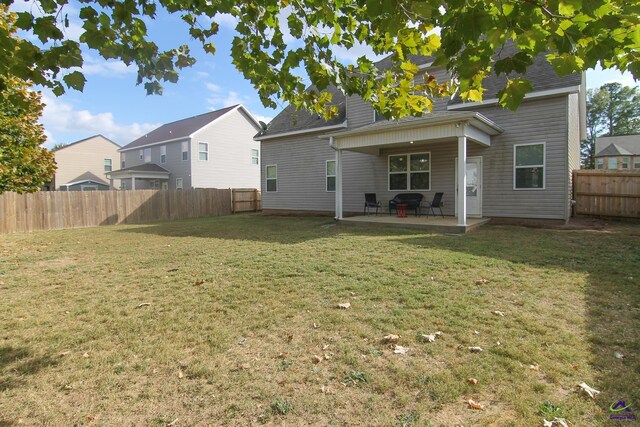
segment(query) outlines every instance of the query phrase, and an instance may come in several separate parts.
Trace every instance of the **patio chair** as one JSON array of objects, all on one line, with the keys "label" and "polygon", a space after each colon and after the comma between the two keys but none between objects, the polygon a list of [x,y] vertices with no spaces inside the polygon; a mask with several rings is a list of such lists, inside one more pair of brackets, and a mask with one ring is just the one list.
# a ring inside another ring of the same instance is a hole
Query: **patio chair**
[{"label": "patio chair", "polygon": [[363,214],[366,215],[370,215],[371,211],[371,208],[375,208],[375,215],[377,216],[379,208],[380,210],[381,208],[381,203],[377,200],[376,193],[365,193],[365,202]]},{"label": "patio chair", "polygon": [[420,205],[423,199],[423,195],[419,193],[401,193],[396,195],[393,199],[389,201],[389,214],[391,215],[393,210],[398,211],[398,205],[401,204],[406,205],[406,209],[415,211],[415,215],[419,217],[420,209]]},{"label": "patio chair", "polygon": [[440,211],[442,217],[444,218],[442,207],[443,205],[442,200],[444,193],[442,192],[436,192],[433,199],[431,202],[425,202],[425,208],[427,208],[427,216],[429,215],[429,211],[433,212],[434,217],[436,216],[434,208],[438,208]]}]

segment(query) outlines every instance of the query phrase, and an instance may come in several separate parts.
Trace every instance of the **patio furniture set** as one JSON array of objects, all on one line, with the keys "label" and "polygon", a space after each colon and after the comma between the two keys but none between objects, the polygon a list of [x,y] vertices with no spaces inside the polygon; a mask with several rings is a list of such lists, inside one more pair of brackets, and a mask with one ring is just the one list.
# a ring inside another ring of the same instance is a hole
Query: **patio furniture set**
[{"label": "patio furniture set", "polygon": [[[426,215],[433,214],[434,218],[436,216],[435,209],[439,209],[442,217],[444,218],[442,210],[443,203],[442,201],[444,193],[440,191],[434,195],[433,201],[423,201],[423,195],[419,193],[402,193],[395,195],[395,197],[389,201],[388,208],[389,216],[395,210],[397,217],[404,218],[408,216],[406,211],[414,211],[416,218],[422,214],[422,209],[426,209]],[[379,210],[382,214],[382,204],[377,199],[376,193],[365,193],[364,215],[370,215],[373,208],[376,216]]]}]

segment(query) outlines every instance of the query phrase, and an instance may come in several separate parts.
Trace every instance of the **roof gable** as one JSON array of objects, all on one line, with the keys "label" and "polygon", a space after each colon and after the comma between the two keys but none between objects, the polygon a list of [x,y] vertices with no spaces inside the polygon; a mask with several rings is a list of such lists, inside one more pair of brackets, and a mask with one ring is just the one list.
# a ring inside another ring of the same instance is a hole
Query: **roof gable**
[{"label": "roof gable", "polygon": [[61,185],[69,186],[84,182],[90,181],[95,183],[104,185],[108,186],[109,184],[105,181],[92,173],[88,171],[73,179],[69,182]]},{"label": "roof gable", "polygon": [[113,141],[107,138],[100,134],[99,134],[88,137],[71,143],[60,146],[55,149],[54,149],[50,151],[56,152],[60,151],[72,146],[76,146],[85,142],[93,140],[97,138],[100,138],[104,140],[109,143],[113,144],[115,146],[120,150],[121,146]]},{"label": "roof gable", "polygon": [[[640,135],[621,135],[619,136],[608,136],[596,138],[596,156],[619,155],[640,155]],[[616,147],[611,148],[612,144]]]}]

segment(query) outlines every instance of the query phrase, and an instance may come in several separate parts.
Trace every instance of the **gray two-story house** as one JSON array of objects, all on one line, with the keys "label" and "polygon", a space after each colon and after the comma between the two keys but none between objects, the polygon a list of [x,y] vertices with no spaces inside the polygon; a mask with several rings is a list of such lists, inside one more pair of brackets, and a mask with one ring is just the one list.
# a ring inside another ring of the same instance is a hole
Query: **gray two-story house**
[{"label": "gray two-story house", "polygon": [[[362,214],[366,193],[374,193],[386,212],[389,200],[399,193],[421,193],[425,201],[432,201],[435,193],[444,192],[444,215],[457,215],[457,225],[467,225],[467,217],[499,217],[567,220],[571,212],[571,171],[580,165],[580,142],[585,136],[585,83],[583,73],[559,78],[541,54],[528,69],[527,75],[535,90],[528,94],[516,112],[501,108],[496,97],[506,79],[493,76],[485,80],[484,103],[463,103],[457,98],[435,100],[433,111],[420,118],[407,118],[396,121],[385,120],[358,96],[345,97],[339,90],[333,89],[333,101],[338,107],[339,115],[328,122],[314,114],[288,107],[272,120],[267,128],[254,138],[262,142],[262,205],[264,211],[309,211],[333,214],[339,220],[345,215]],[[412,60],[423,70],[442,80],[449,77],[444,69],[432,66],[429,57],[416,57]],[[390,66],[388,58],[376,64],[381,71]]]},{"label": "gray two-story house", "polygon": [[259,122],[241,105],[236,105],[163,125],[135,140],[120,149],[120,169],[108,173],[110,179],[121,179],[121,189],[180,189],[203,188],[260,188],[260,144],[253,139],[254,134],[262,128]]}]

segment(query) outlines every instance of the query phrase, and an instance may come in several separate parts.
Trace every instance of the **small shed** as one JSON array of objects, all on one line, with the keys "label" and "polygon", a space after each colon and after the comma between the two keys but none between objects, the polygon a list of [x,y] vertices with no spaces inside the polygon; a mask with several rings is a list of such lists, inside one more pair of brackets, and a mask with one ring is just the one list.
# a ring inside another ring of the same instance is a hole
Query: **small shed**
[{"label": "small shed", "polygon": [[111,188],[110,184],[90,172],[85,172],[85,173],[77,177],[71,181],[65,184],[60,185],[60,191],[91,191],[110,190]]}]

